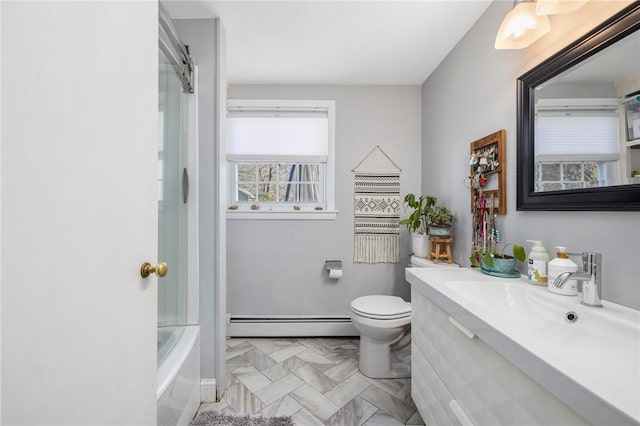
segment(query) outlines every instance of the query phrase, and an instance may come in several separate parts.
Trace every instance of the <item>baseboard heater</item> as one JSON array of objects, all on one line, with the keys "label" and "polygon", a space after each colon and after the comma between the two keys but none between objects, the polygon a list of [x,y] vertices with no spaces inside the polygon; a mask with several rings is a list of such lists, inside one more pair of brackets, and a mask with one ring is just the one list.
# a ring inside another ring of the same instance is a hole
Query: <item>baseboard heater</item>
[{"label": "baseboard heater", "polygon": [[288,337],[327,336],[359,336],[358,332],[352,324],[350,317],[344,316],[302,315],[236,315],[232,314],[227,329],[228,337]]}]

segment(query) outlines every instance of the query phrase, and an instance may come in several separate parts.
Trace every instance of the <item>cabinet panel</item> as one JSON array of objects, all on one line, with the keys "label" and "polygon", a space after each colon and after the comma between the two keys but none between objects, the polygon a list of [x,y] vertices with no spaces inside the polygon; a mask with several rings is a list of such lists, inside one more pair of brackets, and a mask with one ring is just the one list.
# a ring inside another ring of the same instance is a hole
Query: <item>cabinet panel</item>
[{"label": "cabinet panel", "polygon": [[530,378],[519,369],[477,337],[469,338],[448,321],[449,315],[429,299],[417,291],[412,291],[412,301],[414,305],[412,331],[417,349],[416,353],[422,353],[437,375],[476,425],[548,425],[553,424],[572,425],[587,424],[582,418]]},{"label": "cabinet panel", "polygon": [[461,425],[450,408],[450,403],[453,399],[451,394],[434,371],[414,342],[412,346],[412,397],[426,425]]}]

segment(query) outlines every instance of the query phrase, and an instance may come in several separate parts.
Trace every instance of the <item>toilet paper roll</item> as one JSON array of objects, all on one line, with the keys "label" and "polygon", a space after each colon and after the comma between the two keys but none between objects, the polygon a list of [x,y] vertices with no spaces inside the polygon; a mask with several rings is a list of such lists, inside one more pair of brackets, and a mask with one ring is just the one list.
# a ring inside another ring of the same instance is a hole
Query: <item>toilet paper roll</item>
[{"label": "toilet paper roll", "polygon": [[329,278],[332,279],[340,279],[342,276],[342,270],[336,269],[331,269],[329,272]]}]

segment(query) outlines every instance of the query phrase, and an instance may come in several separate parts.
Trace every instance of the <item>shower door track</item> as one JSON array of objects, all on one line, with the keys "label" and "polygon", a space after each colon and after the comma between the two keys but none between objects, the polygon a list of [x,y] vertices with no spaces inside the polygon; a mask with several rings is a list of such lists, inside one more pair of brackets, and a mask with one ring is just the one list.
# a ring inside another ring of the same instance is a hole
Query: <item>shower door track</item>
[{"label": "shower door track", "polygon": [[168,13],[161,3],[159,3],[159,48],[172,63],[176,70],[182,83],[184,91],[190,93],[194,93],[194,65],[189,53],[188,46],[183,42]]}]

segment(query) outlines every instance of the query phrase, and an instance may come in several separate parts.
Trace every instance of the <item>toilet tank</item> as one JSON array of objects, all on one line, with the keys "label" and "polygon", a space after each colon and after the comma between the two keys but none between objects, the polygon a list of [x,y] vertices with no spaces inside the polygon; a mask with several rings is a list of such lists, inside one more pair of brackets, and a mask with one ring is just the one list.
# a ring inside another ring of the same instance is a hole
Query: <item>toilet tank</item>
[{"label": "toilet tank", "polygon": [[460,266],[455,263],[448,263],[445,261],[439,261],[437,264],[428,259],[412,255],[410,261],[410,266],[413,267],[427,268],[438,267],[454,267],[459,268]]}]

